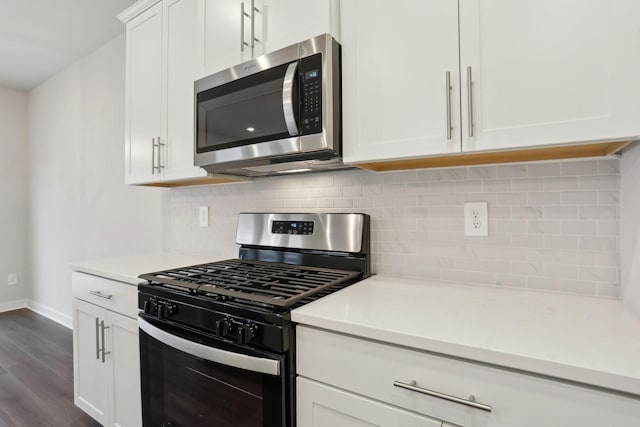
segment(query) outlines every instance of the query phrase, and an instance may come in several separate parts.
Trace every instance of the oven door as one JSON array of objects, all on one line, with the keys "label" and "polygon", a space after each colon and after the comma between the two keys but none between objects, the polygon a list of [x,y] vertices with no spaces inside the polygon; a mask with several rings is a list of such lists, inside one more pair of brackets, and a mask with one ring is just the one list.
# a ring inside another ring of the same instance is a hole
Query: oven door
[{"label": "oven door", "polygon": [[285,356],[258,351],[223,341],[199,332],[141,314],[139,318],[143,423],[147,427],[157,426],[188,427],[206,426],[229,427],[257,427],[286,426]]}]

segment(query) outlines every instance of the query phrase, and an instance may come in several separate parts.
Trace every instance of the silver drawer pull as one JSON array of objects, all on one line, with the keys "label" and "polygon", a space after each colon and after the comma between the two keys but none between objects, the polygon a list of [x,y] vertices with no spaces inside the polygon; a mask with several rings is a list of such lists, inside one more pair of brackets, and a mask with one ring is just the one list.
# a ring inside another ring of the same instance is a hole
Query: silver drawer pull
[{"label": "silver drawer pull", "polygon": [[100,291],[90,291],[89,293],[92,295],[102,298],[106,299],[110,299],[114,296],[110,294],[105,294]]},{"label": "silver drawer pull", "polygon": [[475,402],[475,398],[472,394],[468,400],[454,396],[418,387],[416,385],[416,381],[413,381],[409,384],[398,381],[394,381],[393,386],[434,397],[446,400],[464,405],[488,412],[492,412],[492,406]]}]

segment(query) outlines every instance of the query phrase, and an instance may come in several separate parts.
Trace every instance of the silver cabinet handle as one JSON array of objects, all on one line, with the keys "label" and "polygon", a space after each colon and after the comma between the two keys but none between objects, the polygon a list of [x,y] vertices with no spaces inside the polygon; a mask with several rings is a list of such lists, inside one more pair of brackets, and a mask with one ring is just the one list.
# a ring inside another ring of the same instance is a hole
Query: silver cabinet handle
[{"label": "silver cabinet handle", "polygon": [[283,95],[283,109],[285,121],[289,135],[294,136],[298,134],[298,128],[295,119],[293,101],[293,84],[298,64],[297,61],[288,65],[283,82],[282,97]]},{"label": "silver cabinet handle", "polygon": [[159,172],[166,167],[161,163],[161,147],[163,147],[167,144],[161,142],[161,138],[159,135],[157,138],[157,165],[158,172]]},{"label": "silver cabinet handle", "polygon": [[281,362],[276,360],[251,356],[211,347],[182,338],[164,331],[139,317],[138,320],[139,328],[153,338],[171,347],[196,357],[225,365],[235,367],[246,370],[272,375],[280,375]]},{"label": "silver cabinet handle", "polygon": [[[156,142],[156,138],[152,138],[152,174],[155,174],[156,169],[159,173],[165,167],[161,163],[161,147],[165,147],[165,143],[161,143],[161,139],[159,135]],[[156,166],[156,159],[158,164]],[[156,158],[157,154],[157,160]],[[157,152],[156,150],[157,147]]]},{"label": "silver cabinet handle", "polygon": [[488,405],[476,402],[474,397],[470,395],[470,399],[465,399],[431,390],[426,389],[416,386],[416,381],[413,381],[409,384],[398,381],[394,381],[393,386],[434,397],[468,406],[477,409],[489,412],[492,412],[492,407]]},{"label": "silver cabinet handle", "polygon": [[244,23],[245,17],[252,17],[244,11],[244,2],[242,2],[241,5],[241,31],[240,29],[241,35],[241,52],[245,52],[244,51],[245,46],[249,46],[249,44],[245,42],[244,37],[244,31],[245,25]]},{"label": "silver cabinet handle", "polygon": [[260,13],[259,9],[255,7],[255,0],[251,0],[251,41],[252,57],[254,57],[254,53],[255,43],[260,41],[255,36],[255,14],[256,12]]},{"label": "silver cabinet handle", "polygon": [[90,291],[89,293],[92,295],[102,298],[106,299],[110,299],[114,296],[110,294],[105,294],[100,291]]},{"label": "silver cabinet handle", "polygon": [[473,112],[473,93],[472,84],[473,86],[472,77],[472,67],[468,65],[467,70],[467,75],[468,109],[468,133],[469,137],[473,137],[473,127],[474,123]]},{"label": "silver cabinet handle", "polygon": [[100,327],[99,320],[96,316],[95,321],[95,326],[96,346],[96,359],[99,359],[100,357],[99,339]]},{"label": "silver cabinet handle", "polygon": [[105,358],[106,354],[110,354],[110,352],[105,352],[105,330],[111,328],[109,327],[104,325],[104,321],[103,319],[100,323],[101,331],[101,343],[102,347],[101,352],[102,354],[101,359],[102,363],[105,363]]},{"label": "silver cabinet handle", "polygon": [[446,120],[447,132],[447,140],[451,140],[452,136],[451,110],[451,92],[452,88],[451,83],[451,75],[450,71],[446,71],[446,114],[447,122]]},{"label": "silver cabinet handle", "polygon": [[152,138],[152,174],[155,174],[156,167],[155,162],[155,149],[156,147],[155,138]]}]

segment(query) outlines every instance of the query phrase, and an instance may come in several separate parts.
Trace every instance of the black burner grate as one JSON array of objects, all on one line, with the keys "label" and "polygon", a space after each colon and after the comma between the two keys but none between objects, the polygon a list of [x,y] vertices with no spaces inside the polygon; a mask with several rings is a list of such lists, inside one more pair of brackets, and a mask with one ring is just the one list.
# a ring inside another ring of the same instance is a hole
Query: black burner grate
[{"label": "black burner grate", "polygon": [[345,282],[358,276],[359,272],[266,262],[233,259],[140,275],[140,278],[155,284],[181,288],[201,294],[219,295],[284,307],[288,307],[303,299],[307,298],[328,288]]}]

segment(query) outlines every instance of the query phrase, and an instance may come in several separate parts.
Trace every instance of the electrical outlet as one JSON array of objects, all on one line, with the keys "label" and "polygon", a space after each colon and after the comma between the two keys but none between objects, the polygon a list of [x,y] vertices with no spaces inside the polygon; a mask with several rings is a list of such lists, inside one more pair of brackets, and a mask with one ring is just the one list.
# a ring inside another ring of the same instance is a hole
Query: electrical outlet
[{"label": "electrical outlet", "polygon": [[17,273],[9,273],[7,277],[7,284],[10,286],[16,286],[18,283],[18,277]]},{"label": "electrical outlet", "polygon": [[464,214],[465,236],[477,236],[484,237],[488,236],[488,210],[486,202],[468,202],[464,204]]},{"label": "electrical outlet", "polygon": [[199,209],[199,223],[200,227],[208,227],[209,225],[209,210],[208,206],[200,206]]}]

